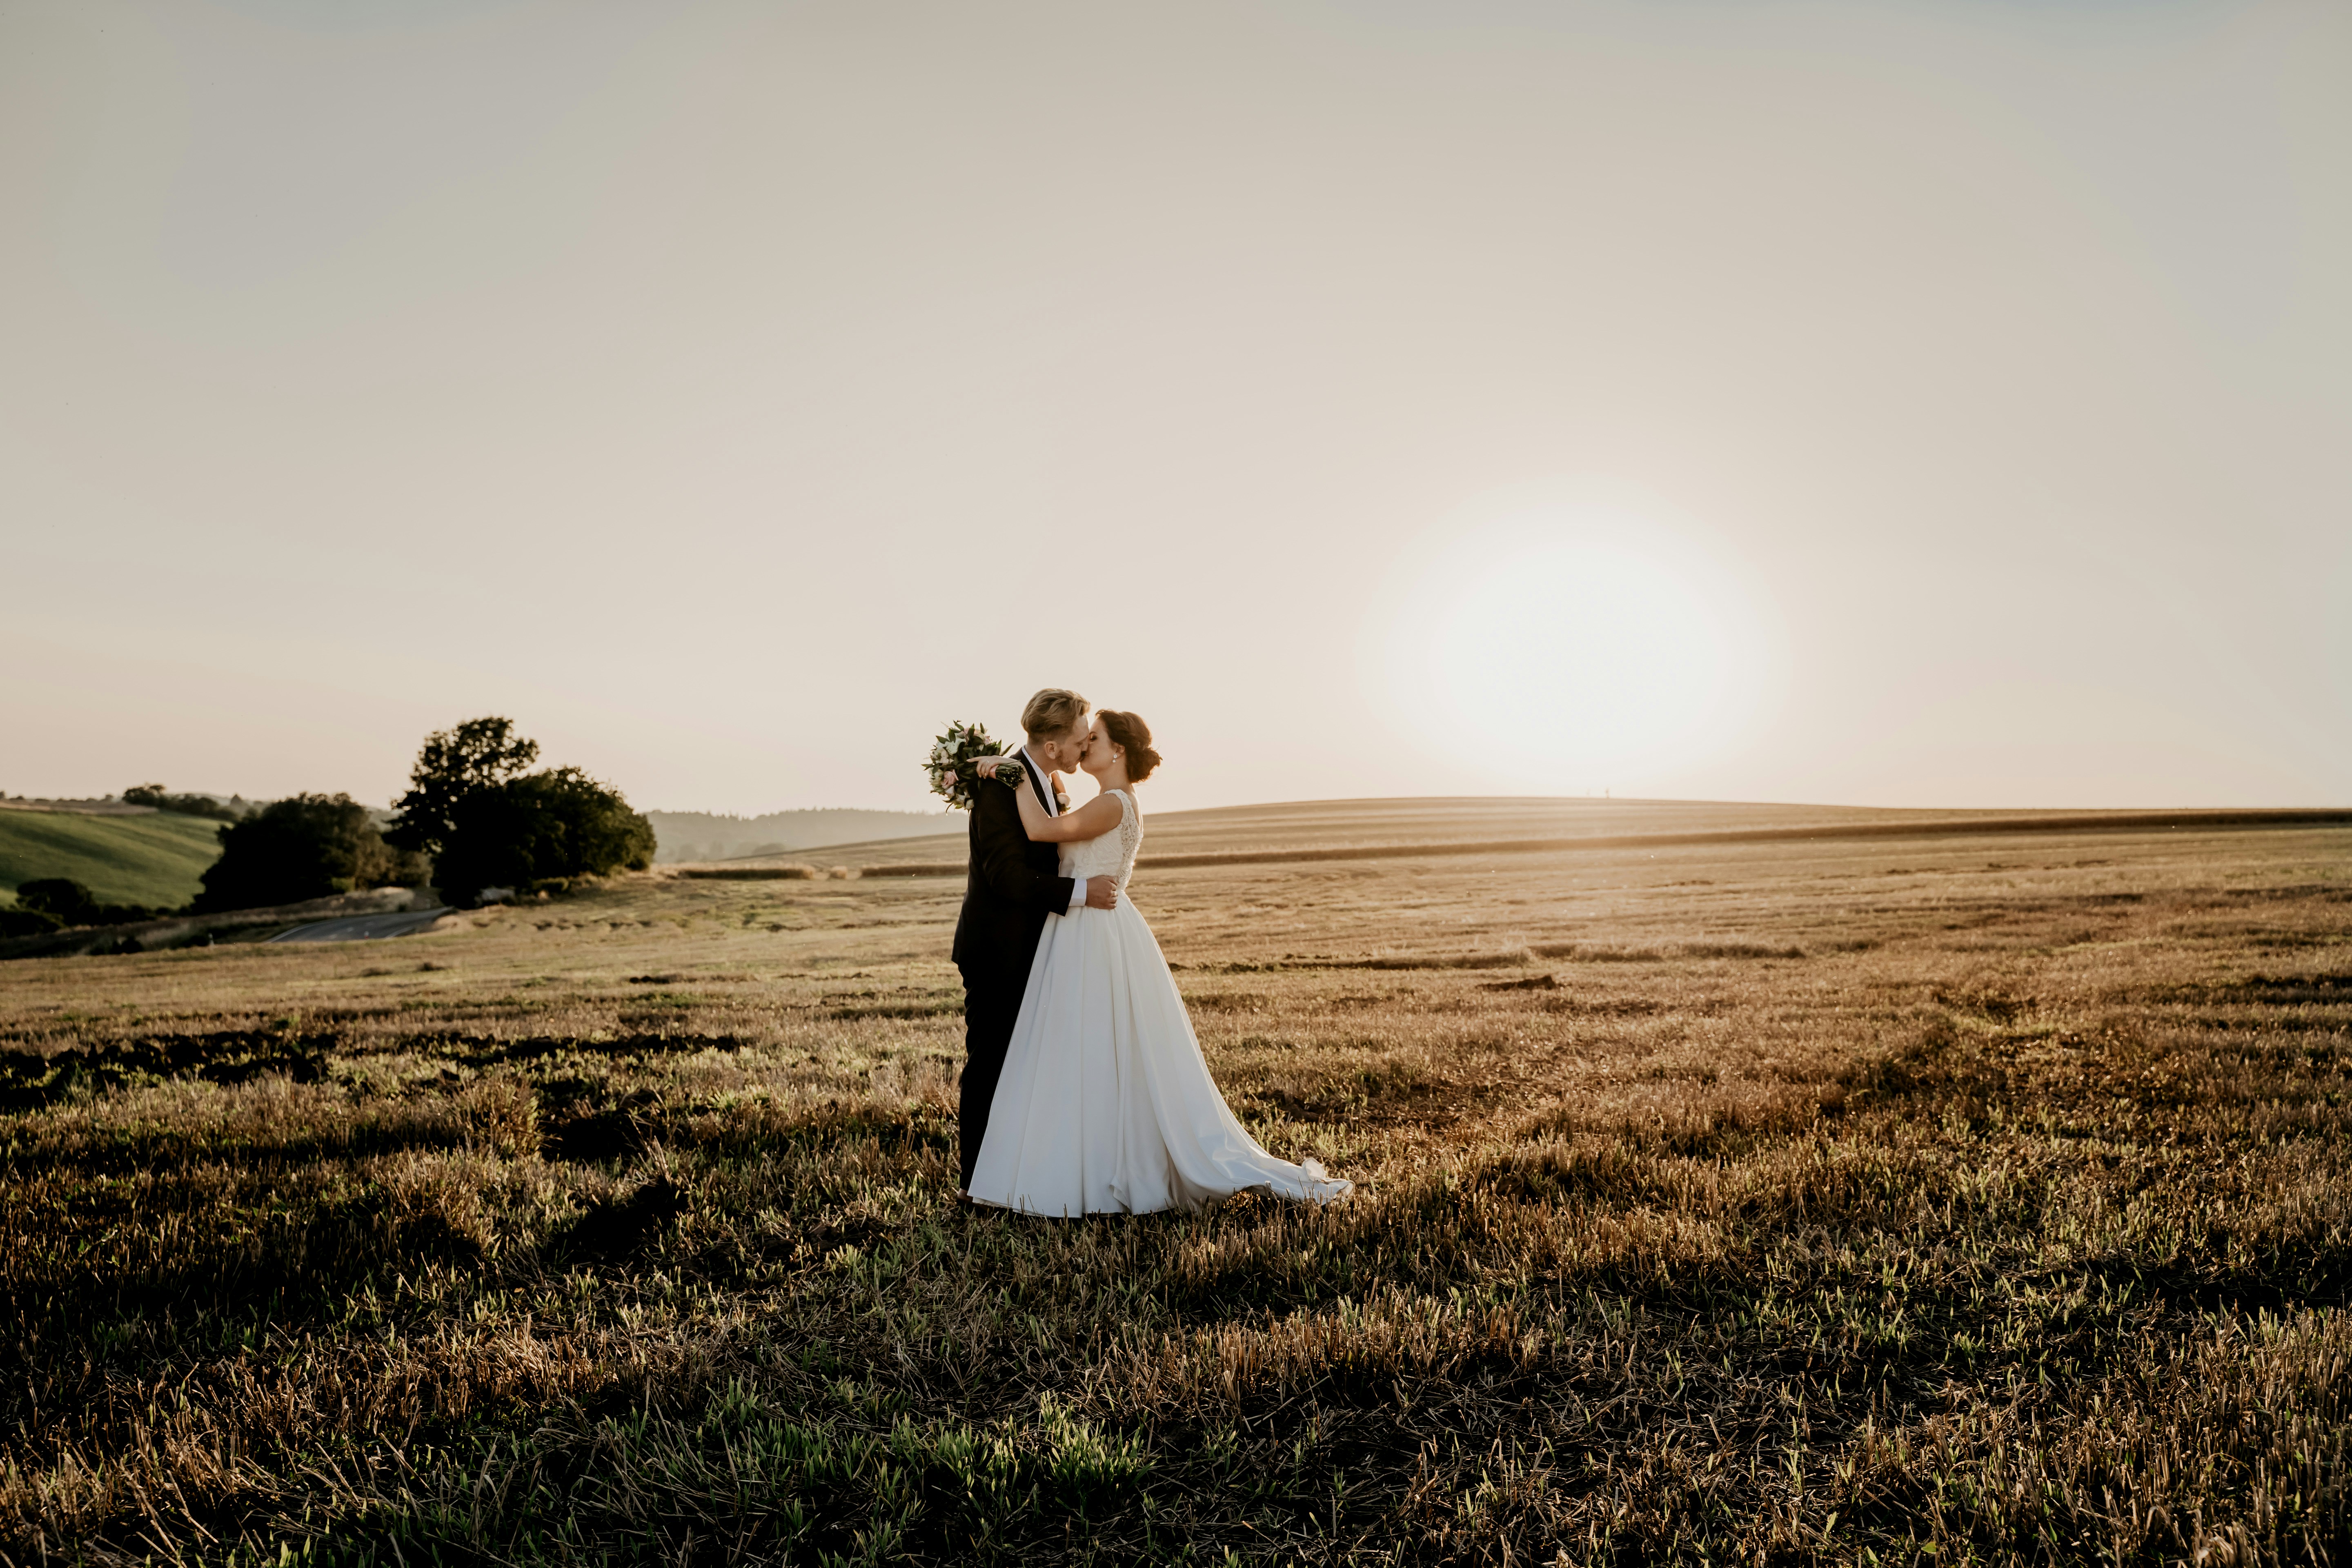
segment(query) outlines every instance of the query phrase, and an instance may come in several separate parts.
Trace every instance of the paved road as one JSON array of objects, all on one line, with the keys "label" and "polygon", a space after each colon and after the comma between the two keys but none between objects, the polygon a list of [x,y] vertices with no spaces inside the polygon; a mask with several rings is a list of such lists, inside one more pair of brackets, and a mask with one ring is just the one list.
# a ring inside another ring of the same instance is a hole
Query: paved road
[{"label": "paved road", "polygon": [[428,910],[329,919],[302,925],[268,939],[271,942],[329,942],[374,940],[404,936],[425,929],[452,910],[443,906]]}]

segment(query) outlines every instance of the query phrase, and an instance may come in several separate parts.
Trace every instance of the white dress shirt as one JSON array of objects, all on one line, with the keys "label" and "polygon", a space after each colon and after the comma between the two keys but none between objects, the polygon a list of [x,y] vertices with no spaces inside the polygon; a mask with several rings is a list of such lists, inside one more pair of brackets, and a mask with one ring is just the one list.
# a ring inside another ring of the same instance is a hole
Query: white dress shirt
[{"label": "white dress shirt", "polygon": [[[1058,816],[1059,811],[1058,801],[1051,784],[1051,772],[1036,761],[1024,745],[1020,753],[1026,766],[1032,770],[1038,784],[1044,786],[1045,805],[1050,816]],[[1075,879],[1069,908],[1074,910],[1086,905],[1087,883],[1084,879]]]}]

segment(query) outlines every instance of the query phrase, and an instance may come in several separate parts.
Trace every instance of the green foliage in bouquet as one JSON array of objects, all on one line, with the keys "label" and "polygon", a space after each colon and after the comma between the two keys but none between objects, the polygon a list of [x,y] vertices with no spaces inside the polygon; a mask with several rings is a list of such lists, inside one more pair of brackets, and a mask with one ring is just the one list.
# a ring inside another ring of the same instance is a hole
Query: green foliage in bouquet
[{"label": "green foliage in bouquet", "polygon": [[[925,764],[931,792],[944,800],[951,810],[970,810],[981,777],[974,765],[980,758],[1009,755],[1003,745],[990,737],[982,724],[952,722],[935,742]],[[1017,787],[1021,781],[1021,769],[1007,767],[997,769],[992,776],[1002,784]]]}]

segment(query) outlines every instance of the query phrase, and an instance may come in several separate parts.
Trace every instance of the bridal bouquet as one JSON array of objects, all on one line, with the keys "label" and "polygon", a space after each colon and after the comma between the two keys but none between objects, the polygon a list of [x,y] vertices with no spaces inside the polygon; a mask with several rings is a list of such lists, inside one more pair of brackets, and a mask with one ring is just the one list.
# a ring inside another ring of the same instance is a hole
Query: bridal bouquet
[{"label": "bridal bouquet", "polygon": [[[974,788],[982,781],[971,764],[979,758],[1006,754],[1003,746],[990,737],[982,724],[954,722],[936,740],[925,765],[932,793],[941,797],[951,810],[970,810]],[[997,769],[992,776],[1002,784],[1018,788],[1024,772],[1015,766]]]}]

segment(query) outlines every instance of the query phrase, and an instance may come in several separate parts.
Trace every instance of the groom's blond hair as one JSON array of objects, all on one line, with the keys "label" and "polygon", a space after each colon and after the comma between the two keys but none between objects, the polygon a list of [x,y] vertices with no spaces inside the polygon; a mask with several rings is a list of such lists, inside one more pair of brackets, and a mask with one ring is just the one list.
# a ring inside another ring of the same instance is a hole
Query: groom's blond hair
[{"label": "groom's blond hair", "polygon": [[1029,699],[1023,710],[1022,721],[1025,732],[1033,739],[1043,740],[1061,736],[1082,725],[1090,706],[1084,697],[1071,690],[1049,688],[1039,690]]}]

